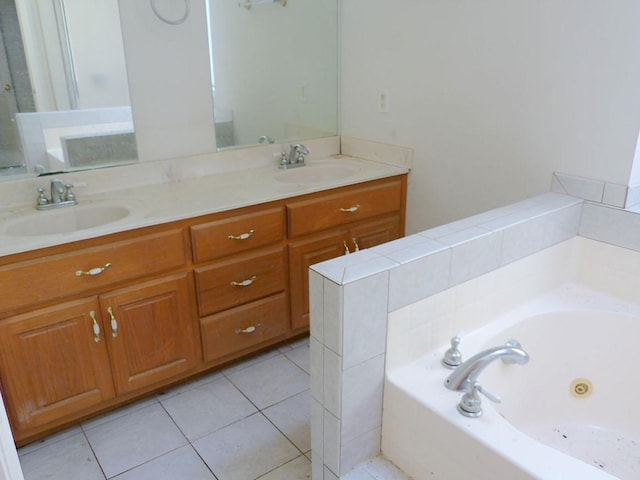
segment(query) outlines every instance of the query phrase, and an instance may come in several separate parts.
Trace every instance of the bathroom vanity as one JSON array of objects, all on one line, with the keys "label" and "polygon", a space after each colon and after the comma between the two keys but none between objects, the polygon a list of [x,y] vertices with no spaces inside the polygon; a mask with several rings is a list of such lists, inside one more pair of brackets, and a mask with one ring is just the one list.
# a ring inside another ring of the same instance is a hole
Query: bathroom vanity
[{"label": "bathroom vanity", "polygon": [[391,168],[385,174],[348,185],[305,188],[284,188],[264,201],[202,213],[202,208],[154,219],[152,213],[141,214],[138,226],[133,219],[111,233],[88,229],[80,239],[34,248],[0,256],[0,283],[4,289],[0,310],[0,380],[16,443],[23,444],[89,416],[123,404],[197,374],[307,332],[309,328],[308,265],[395,239],[404,234],[407,174]]}]

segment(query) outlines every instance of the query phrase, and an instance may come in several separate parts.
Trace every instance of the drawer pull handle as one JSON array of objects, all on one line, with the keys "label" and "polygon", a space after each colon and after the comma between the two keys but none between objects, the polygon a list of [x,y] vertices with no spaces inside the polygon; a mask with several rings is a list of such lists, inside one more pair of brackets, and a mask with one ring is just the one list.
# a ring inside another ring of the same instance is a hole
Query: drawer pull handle
[{"label": "drawer pull handle", "polygon": [[257,329],[257,328],[262,326],[259,322],[258,324],[254,325],[248,327],[243,329],[239,328],[235,328],[234,333],[239,334],[250,334],[254,333]]},{"label": "drawer pull handle", "polygon": [[255,281],[257,277],[253,276],[252,278],[243,280],[244,281],[238,282],[234,281],[230,282],[230,285],[236,287],[245,287],[249,286]]},{"label": "drawer pull handle", "polygon": [[98,324],[96,316],[95,311],[91,310],[89,314],[93,322],[94,341],[97,343],[101,342],[100,341],[100,334],[101,332],[99,324]]},{"label": "drawer pull handle", "polygon": [[239,235],[230,235],[227,237],[231,240],[246,240],[250,238],[255,232],[252,228],[249,232],[243,233]]},{"label": "drawer pull handle", "polygon": [[355,213],[359,210],[360,206],[361,205],[356,205],[349,208],[339,208],[340,212],[351,213]]},{"label": "drawer pull handle", "polygon": [[112,338],[116,338],[118,334],[118,322],[115,316],[114,315],[112,307],[111,306],[107,308],[107,310],[110,316],[112,333]]},{"label": "drawer pull handle", "polygon": [[104,267],[99,267],[93,268],[88,271],[84,271],[80,270],[76,271],[75,274],[78,277],[85,275],[93,276],[98,275],[102,273],[108,268],[112,266],[113,265],[109,262],[104,265]]}]

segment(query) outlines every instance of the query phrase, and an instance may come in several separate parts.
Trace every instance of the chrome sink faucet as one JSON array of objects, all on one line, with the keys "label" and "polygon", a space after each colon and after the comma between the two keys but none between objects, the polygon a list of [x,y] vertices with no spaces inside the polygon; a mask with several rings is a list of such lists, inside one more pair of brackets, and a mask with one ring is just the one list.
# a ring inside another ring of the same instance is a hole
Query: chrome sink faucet
[{"label": "chrome sink faucet", "polygon": [[39,210],[45,210],[75,205],[78,203],[74,193],[72,190],[73,185],[69,184],[64,184],[60,179],[52,179],[50,186],[50,198],[47,198],[44,192],[44,188],[39,188],[36,208]]},{"label": "chrome sink faucet", "polygon": [[309,150],[305,145],[301,144],[295,144],[289,146],[289,152],[281,152],[281,157],[280,168],[286,169],[305,165],[305,155],[309,155]]}]

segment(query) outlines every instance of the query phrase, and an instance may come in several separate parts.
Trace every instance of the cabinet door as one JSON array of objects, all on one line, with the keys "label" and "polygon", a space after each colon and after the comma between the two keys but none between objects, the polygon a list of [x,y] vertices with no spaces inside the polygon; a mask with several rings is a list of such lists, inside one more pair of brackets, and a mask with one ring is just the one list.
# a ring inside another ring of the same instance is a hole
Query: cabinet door
[{"label": "cabinet door", "polygon": [[306,240],[290,243],[289,248],[290,276],[291,322],[293,331],[309,329],[309,266],[345,254],[345,247],[343,243],[348,237],[345,230],[325,234],[317,234]]},{"label": "cabinet door", "polygon": [[55,421],[67,419],[83,410],[101,403],[114,395],[104,330],[98,317],[99,307],[97,299],[92,298],[62,304],[11,318],[0,323],[0,341],[2,345],[1,363],[0,368],[3,388],[16,438],[20,438],[22,434]]},{"label": "cabinet door", "polygon": [[117,393],[121,394],[140,389],[181,374],[193,368],[199,357],[199,348],[195,336],[197,319],[194,312],[191,290],[193,283],[189,274],[180,274],[175,276],[149,282],[120,290],[100,297],[101,310],[105,323],[114,381]]},{"label": "cabinet door", "polygon": [[347,244],[351,252],[357,249],[366,249],[395,239],[400,238],[400,218],[398,214],[394,214],[383,218],[367,222],[350,228],[348,235]]}]

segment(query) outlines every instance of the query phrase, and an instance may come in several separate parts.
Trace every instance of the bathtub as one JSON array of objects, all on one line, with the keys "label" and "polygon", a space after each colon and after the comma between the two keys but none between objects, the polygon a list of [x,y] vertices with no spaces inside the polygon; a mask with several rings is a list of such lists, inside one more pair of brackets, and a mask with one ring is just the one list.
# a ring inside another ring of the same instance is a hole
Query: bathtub
[{"label": "bathtub", "polygon": [[483,415],[475,419],[464,417],[455,409],[461,394],[446,389],[442,384],[451,371],[439,363],[448,344],[411,363],[386,372],[384,400],[382,451],[392,461],[415,479],[510,479],[598,480],[611,479],[635,480],[640,478],[640,416],[639,412],[640,377],[636,370],[640,364],[640,305],[576,284],[565,284],[501,315],[483,327],[462,336],[460,347],[464,359],[484,350],[516,338],[531,357],[527,365],[508,365],[497,360],[478,376],[483,386],[500,395],[503,403],[495,404],[482,395]]}]

